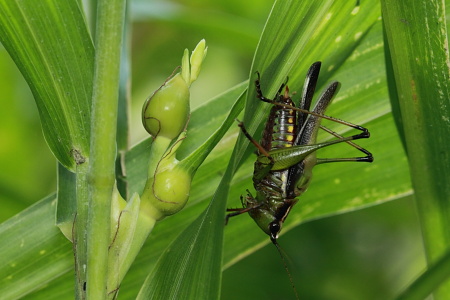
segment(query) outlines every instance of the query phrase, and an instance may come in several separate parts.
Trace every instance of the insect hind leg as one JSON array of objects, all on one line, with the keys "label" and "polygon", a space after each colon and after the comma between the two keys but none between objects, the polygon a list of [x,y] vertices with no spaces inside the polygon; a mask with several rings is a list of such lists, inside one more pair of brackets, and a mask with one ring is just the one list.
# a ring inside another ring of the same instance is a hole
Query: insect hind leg
[{"label": "insect hind leg", "polygon": [[373,156],[371,152],[351,141],[354,140],[364,138],[369,138],[370,134],[366,128],[359,126],[363,132],[357,135],[352,136],[350,141],[346,139],[348,139],[320,124],[321,129],[334,136],[353,147],[365,154],[367,156],[361,157],[339,158],[317,158],[317,164],[335,162],[373,162]]}]

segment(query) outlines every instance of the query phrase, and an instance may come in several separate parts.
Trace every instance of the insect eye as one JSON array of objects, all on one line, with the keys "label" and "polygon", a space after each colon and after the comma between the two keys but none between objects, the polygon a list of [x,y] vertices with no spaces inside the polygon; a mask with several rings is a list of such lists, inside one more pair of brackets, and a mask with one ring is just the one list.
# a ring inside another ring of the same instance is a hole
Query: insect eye
[{"label": "insect eye", "polygon": [[281,225],[280,222],[276,221],[274,221],[269,224],[269,228],[270,234],[273,239],[276,239],[278,237],[278,233],[279,233],[281,229]]}]

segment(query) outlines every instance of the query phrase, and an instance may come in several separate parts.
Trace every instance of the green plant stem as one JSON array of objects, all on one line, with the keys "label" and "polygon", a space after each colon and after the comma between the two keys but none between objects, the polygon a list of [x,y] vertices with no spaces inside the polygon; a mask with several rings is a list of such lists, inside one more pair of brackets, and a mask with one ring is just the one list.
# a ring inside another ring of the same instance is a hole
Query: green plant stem
[{"label": "green plant stem", "polygon": [[[159,136],[154,139],[150,153],[149,163],[148,168],[147,174],[148,174],[146,185],[142,194],[141,195],[141,203],[140,214],[146,214],[147,218],[154,219],[158,219],[162,216],[153,205],[149,203],[148,198],[154,197],[153,194],[153,179],[158,165],[172,140],[163,136]],[[154,223],[150,229],[149,234],[153,227]]]},{"label": "green plant stem", "polygon": [[106,299],[107,293],[108,259],[108,249],[110,241],[110,233],[111,201],[115,178],[116,136],[119,73],[120,65],[120,54],[125,16],[125,0],[100,0],[98,4],[98,20],[96,30],[96,50],[94,76],[94,85],[92,107],[90,160],[91,163],[88,174],[89,194],[89,210],[87,228],[87,276],[86,299]]},{"label": "green plant stem", "polygon": [[150,154],[148,172],[148,178],[152,178],[154,177],[157,166],[172,140],[168,138],[162,136],[158,136],[153,142]]}]

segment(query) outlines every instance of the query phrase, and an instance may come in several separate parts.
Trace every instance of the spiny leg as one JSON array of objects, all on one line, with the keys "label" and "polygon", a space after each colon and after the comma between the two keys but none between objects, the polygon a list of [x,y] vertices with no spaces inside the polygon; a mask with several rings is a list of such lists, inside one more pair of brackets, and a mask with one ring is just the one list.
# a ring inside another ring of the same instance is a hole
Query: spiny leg
[{"label": "spiny leg", "polygon": [[[349,122],[325,115],[323,113],[338,90],[339,86],[339,82],[332,82],[324,91],[319,98],[313,112],[308,110],[314,93],[320,70],[321,63],[316,61],[309,69],[305,81],[304,89],[302,95],[301,108],[268,99],[263,96],[259,84],[259,72],[256,84],[258,98],[263,101],[307,114],[318,119],[313,121],[311,120],[314,124],[320,122],[320,118],[322,118],[351,127],[360,131],[362,131],[360,134],[345,138],[323,126],[318,125],[324,130],[338,138],[338,140],[326,143],[323,143],[323,147],[337,143],[345,142],[366,154],[366,157],[348,158],[325,159],[321,159],[319,163],[343,161],[354,161],[373,162],[373,157],[370,152],[350,141],[363,138],[369,138],[370,134],[367,128]],[[294,144],[299,145],[299,139],[303,134],[299,133]],[[270,157],[262,152],[265,156]]]},{"label": "spiny leg", "polygon": [[[254,205],[249,206],[245,206],[248,204],[244,204],[243,198],[241,194],[241,202],[243,206],[243,208],[232,208],[225,210],[228,212],[233,212],[228,214],[227,213],[225,220],[225,225],[227,225],[229,218],[232,217],[246,213],[255,209],[258,209],[262,204],[262,203]],[[254,200],[249,191],[247,189],[248,195],[247,197],[249,197]]]},{"label": "spiny leg", "polygon": [[[321,66],[321,62],[314,62],[310,67],[306,76],[300,106],[301,107],[308,111],[312,101],[318,79]],[[256,71],[258,78],[255,82],[256,87],[257,97],[262,101],[270,103],[274,103],[274,100],[269,99],[263,96],[260,84],[260,72]],[[289,77],[287,77],[285,82],[281,86],[278,91],[274,99],[277,99],[286,85],[288,81]]]},{"label": "spiny leg", "polygon": [[[338,140],[329,144],[338,143],[344,141],[353,147],[366,154],[366,157],[348,158],[322,159],[320,163],[342,161],[356,161],[373,162],[373,155],[367,150],[352,142],[352,140],[371,137],[370,136],[369,130],[359,125],[352,124],[352,123],[323,115],[339,88],[339,82],[331,82],[320,96],[314,108],[312,113],[309,113],[309,117],[303,125],[295,142],[296,145],[307,144],[308,142],[308,137],[312,138],[311,132],[314,132],[314,127],[318,127],[338,138]],[[320,63],[314,63],[309,70],[305,82],[305,86],[301,103],[311,101],[315,85],[320,69]],[[345,138],[337,133],[321,125],[320,124],[321,117],[356,129],[362,131],[360,134]],[[305,108],[302,104],[300,108],[304,109]]]},{"label": "spiny leg", "polygon": [[[260,84],[260,74],[257,70],[256,72],[258,77],[256,81],[255,79],[255,84],[256,88],[257,98],[258,98],[262,101],[271,103],[272,100],[265,97],[263,95]],[[286,85],[289,79],[289,77],[286,77],[286,81],[281,85],[275,97],[276,100],[280,95],[283,89]]]},{"label": "spiny leg", "polygon": [[259,144],[247,131],[242,121],[236,120],[240,123],[238,125],[241,129],[246,138],[250,140],[250,141],[259,151],[260,155],[262,155],[266,156],[269,160],[270,161],[263,169],[258,172],[258,174],[254,174],[254,178],[253,179],[258,181],[259,180],[263,179],[271,170],[275,162],[273,158],[266,149]]},{"label": "spiny leg", "polygon": [[[362,131],[359,138],[369,138],[370,134],[367,128],[354,124],[350,122],[318,113],[304,109],[298,108],[294,106],[273,101],[269,99],[266,99],[268,103],[269,103],[287,108],[304,113],[320,118],[326,119],[337,123],[345,125],[358,130]],[[336,90],[338,82],[334,82],[329,85],[323,95],[330,98],[335,94],[330,90]],[[329,90],[331,92],[326,92]]]},{"label": "spiny leg", "polygon": [[236,119],[237,123],[238,121],[238,126],[240,127],[242,132],[249,141],[258,149],[261,154],[269,158],[269,160],[273,163],[274,163],[273,159],[268,152],[268,151],[261,146],[247,131],[244,125],[244,123]]},{"label": "spiny leg", "polygon": [[[288,104],[278,102],[263,96],[260,85],[260,73],[257,71],[258,79],[255,81],[257,96],[260,100],[275,105],[280,106],[311,115],[316,117],[325,119],[348,126],[355,129],[362,131],[364,135],[368,134],[368,130],[365,128],[356,124],[309,110],[309,108],[316,86],[319,75],[321,64],[320,62],[316,62],[311,65],[308,71],[305,81],[305,84],[300,105],[300,107],[296,107]],[[328,105],[333,97],[337,92],[339,87],[339,82],[335,81],[328,85],[317,102],[318,105],[328,106]],[[287,80],[280,88],[275,99],[277,99],[286,83],[287,83]],[[314,108],[321,110],[320,106],[319,108]]]},{"label": "spiny leg", "polygon": [[243,214],[248,212],[254,209],[258,208],[258,206],[254,206],[256,207],[239,208],[233,209],[227,209],[226,211],[228,212],[233,211],[233,213],[230,213],[226,215],[225,221],[225,225],[229,224],[228,223],[229,218]]},{"label": "spiny leg", "polygon": [[[350,140],[346,140],[345,142],[351,146],[362,152],[367,155],[365,157],[361,157],[341,158],[332,158],[328,159],[328,158],[317,159],[317,164],[333,162],[373,162],[373,154],[364,148],[354,143]],[[345,137],[341,136],[341,135],[329,129],[324,126],[320,125],[320,128],[325,131],[341,140],[345,139]],[[365,136],[363,137],[357,137],[361,135],[356,135],[358,136],[352,136],[353,140],[355,140],[361,138],[366,138]]]},{"label": "spiny leg", "polygon": [[[288,148],[280,149],[276,149],[270,152],[275,162],[271,170],[274,171],[282,170],[289,168],[290,173],[291,172],[296,174],[297,170],[293,170],[298,167],[300,162],[304,160],[308,156],[313,153],[322,148],[341,143],[346,142],[352,141],[357,139],[364,138],[360,135],[352,135],[354,136],[343,137],[341,136],[340,138],[320,143],[316,143],[296,145]],[[316,165],[317,164],[329,162],[348,161],[359,161],[370,162],[374,160],[371,153],[364,149],[369,154],[367,157],[357,158],[347,158],[325,159],[317,159]]]}]

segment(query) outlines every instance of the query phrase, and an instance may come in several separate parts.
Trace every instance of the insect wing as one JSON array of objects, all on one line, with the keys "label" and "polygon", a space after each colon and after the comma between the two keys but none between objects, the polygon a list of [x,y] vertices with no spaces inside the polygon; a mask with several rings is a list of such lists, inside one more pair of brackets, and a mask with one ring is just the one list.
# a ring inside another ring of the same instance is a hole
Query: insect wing
[{"label": "insect wing", "polygon": [[[306,120],[301,128],[296,141],[296,145],[306,145],[315,143],[315,139],[320,125],[321,118],[313,115],[308,115]],[[328,85],[328,86],[319,98],[313,110],[314,113],[321,115],[323,115],[331,102],[334,96],[339,89],[341,83],[335,81]]]},{"label": "insect wing", "polygon": [[[307,115],[303,113],[299,112],[305,120],[303,120],[302,127],[300,128],[294,144],[297,146],[302,145],[309,145],[315,143],[317,134],[320,124],[321,118],[311,115]],[[304,178],[305,171],[309,173],[310,170],[305,170],[305,168],[311,168],[314,166],[306,166],[303,161],[289,168],[287,186],[288,195],[291,197],[297,197],[301,192],[298,188],[299,179],[303,176]],[[305,86],[301,103],[302,104],[310,105],[317,80],[319,69],[320,71],[320,63],[318,66],[314,64],[309,69],[307,78],[305,81]],[[330,84],[321,95],[314,108],[313,112],[320,114],[324,114],[325,111],[339,88],[339,82],[334,81]]]},{"label": "insect wing", "polygon": [[[307,110],[310,110],[311,105],[318,79],[321,66],[321,62],[314,62],[310,67],[307,73],[304,84],[301,99],[299,104],[299,108]],[[306,113],[300,113],[305,117],[299,119],[299,128],[301,128],[306,118]]]}]

